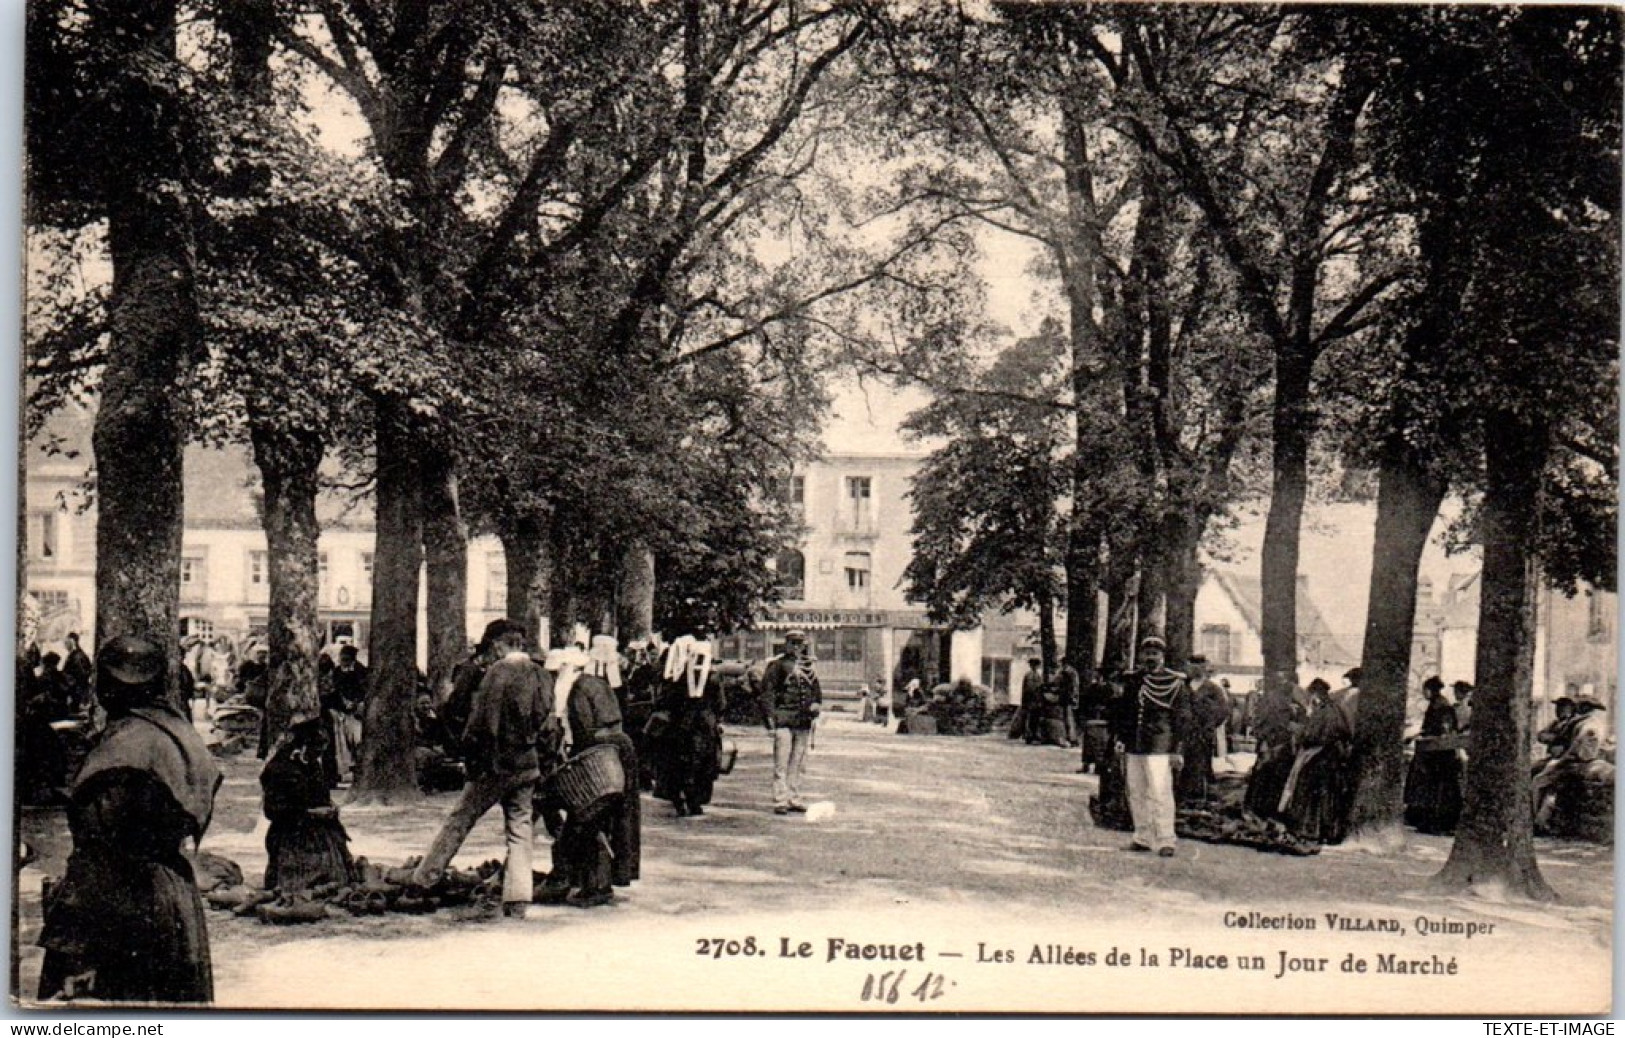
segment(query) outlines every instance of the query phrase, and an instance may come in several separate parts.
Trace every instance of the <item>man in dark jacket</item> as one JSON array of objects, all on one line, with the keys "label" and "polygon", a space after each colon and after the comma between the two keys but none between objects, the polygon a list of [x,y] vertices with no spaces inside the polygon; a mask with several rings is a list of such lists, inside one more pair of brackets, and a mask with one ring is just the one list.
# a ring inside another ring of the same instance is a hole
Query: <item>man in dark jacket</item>
[{"label": "man in dark jacket", "polygon": [[435,885],[475,824],[491,807],[502,804],[507,848],[503,884],[504,913],[522,918],[532,899],[532,800],[539,777],[539,742],[557,742],[559,723],[553,716],[552,678],[525,653],[526,632],[519,624],[509,623],[494,633],[493,648],[499,658],[487,668],[475,693],[460,740],[469,777],[459,800],[412,877],[414,886],[428,888]]},{"label": "man in dark jacket", "polygon": [[821,688],[813,668],[811,652],[804,631],[791,631],[786,636],[786,652],[770,661],[763,675],[762,688],[766,726],[774,739],[774,813],[780,815],[806,812],[806,807],[800,802],[800,789],[813,726],[821,709]]},{"label": "man in dark jacket", "polygon": [[1135,834],[1129,849],[1142,852],[1154,850],[1164,858],[1175,855],[1175,806],[1172,771],[1180,762],[1181,736],[1188,726],[1189,695],[1185,674],[1164,667],[1166,647],[1161,637],[1146,637],[1140,647],[1141,669],[1125,676],[1124,687],[1128,699],[1119,720],[1118,738],[1126,755],[1127,784]]}]

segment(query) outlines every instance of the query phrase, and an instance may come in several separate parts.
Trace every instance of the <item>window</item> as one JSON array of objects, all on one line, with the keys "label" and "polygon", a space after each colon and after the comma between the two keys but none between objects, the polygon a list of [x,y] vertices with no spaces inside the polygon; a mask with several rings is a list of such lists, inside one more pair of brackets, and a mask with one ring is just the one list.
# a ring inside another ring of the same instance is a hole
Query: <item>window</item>
[{"label": "window", "polygon": [[59,536],[59,517],[57,512],[36,512],[28,516],[28,537],[30,557],[37,560],[53,560],[58,558],[60,549]]},{"label": "window", "polygon": [[181,558],[180,569],[180,591],[183,599],[196,600],[203,598],[206,584],[206,572],[205,561],[202,557],[192,556]]},{"label": "window", "polygon": [[1008,698],[1010,690],[1010,680],[1011,662],[1010,658],[983,657],[981,671],[983,686]]},{"label": "window", "polygon": [[872,476],[848,476],[846,480],[846,521],[850,529],[861,532],[870,529],[873,523],[873,510],[872,506],[873,486]]},{"label": "window", "polygon": [[1207,658],[1209,665],[1214,667],[1230,665],[1232,661],[1231,648],[1231,634],[1229,626],[1224,624],[1207,624],[1202,627],[1199,638],[1199,652]]},{"label": "window", "polygon": [[836,631],[828,629],[821,629],[810,632],[815,660],[833,661],[836,657],[837,652],[836,643]]},{"label": "window", "polygon": [[794,513],[803,514],[805,509],[805,476],[801,474],[794,474],[788,477],[786,484],[786,499]]},{"label": "window", "polygon": [[319,551],[318,556],[317,569],[319,586],[325,587],[329,579],[329,554],[325,551]]},{"label": "window", "polygon": [[1603,595],[1593,590],[1587,592],[1588,606],[1588,640],[1603,641],[1609,640],[1609,612],[1606,601]]},{"label": "window", "polygon": [[794,601],[805,598],[805,560],[801,552],[792,549],[781,552],[777,557],[775,567],[778,579],[778,591],[782,599]]},{"label": "window", "polygon": [[196,617],[183,617],[180,622],[181,638],[197,637],[204,639],[211,639],[214,635],[214,626],[213,621],[206,618]]},{"label": "window", "polygon": [[867,590],[870,585],[870,554],[866,552],[847,552],[845,559],[845,571],[848,590]]},{"label": "window", "polygon": [[363,578],[369,587],[372,583],[374,568],[374,553],[369,551],[361,553],[361,563]]},{"label": "window", "polygon": [[486,610],[505,610],[507,594],[507,576],[505,555],[498,551],[487,552],[486,567],[487,584],[486,589]]},{"label": "window", "polygon": [[838,659],[844,663],[861,663],[864,659],[864,631],[860,629],[842,629],[837,632],[838,652]]},{"label": "window", "polygon": [[248,581],[251,593],[265,594],[268,587],[268,556],[266,551],[249,551],[249,568]]},{"label": "window", "polygon": [[58,613],[67,611],[70,605],[70,598],[67,590],[37,590],[31,592],[37,603],[42,616],[51,616]]}]

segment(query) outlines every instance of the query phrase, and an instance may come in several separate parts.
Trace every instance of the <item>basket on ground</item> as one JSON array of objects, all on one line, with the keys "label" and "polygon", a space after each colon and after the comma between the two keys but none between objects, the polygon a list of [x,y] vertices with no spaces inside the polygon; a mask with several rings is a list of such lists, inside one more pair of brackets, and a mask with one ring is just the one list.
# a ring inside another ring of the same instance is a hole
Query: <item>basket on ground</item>
[{"label": "basket on ground", "polygon": [[624,794],[627,782],[618,751],[614,746],[591,746],[545,776],[541,783],[544,793],[563,804],[574,818],[585,821],[611,806]]}]

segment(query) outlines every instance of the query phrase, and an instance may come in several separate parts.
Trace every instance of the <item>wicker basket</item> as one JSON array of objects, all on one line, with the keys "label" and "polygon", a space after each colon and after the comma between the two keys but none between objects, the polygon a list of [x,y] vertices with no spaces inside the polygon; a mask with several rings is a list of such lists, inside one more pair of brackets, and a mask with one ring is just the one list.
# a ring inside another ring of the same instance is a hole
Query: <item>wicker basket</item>
[{"label": "wicker basket", "polygon": [[565,806],[573,818],[580,820],[591,818],[614,804],[624,793],[627,782],[616,747],[604,745],[590,747],[544,777],[542,785],[545,792]]}]

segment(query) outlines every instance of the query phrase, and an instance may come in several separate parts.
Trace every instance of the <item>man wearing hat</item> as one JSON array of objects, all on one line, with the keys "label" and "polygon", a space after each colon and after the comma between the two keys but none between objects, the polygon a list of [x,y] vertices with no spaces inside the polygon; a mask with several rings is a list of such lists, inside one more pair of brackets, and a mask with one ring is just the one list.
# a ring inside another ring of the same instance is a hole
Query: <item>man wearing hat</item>
[{"label": "man wearing hat", "polygon": [[1127,783],[1135,836],[1128,849],[1139,852],[1155,851],[1164,858],[1175,855],[1175,803],[1172,772],[1181,761],[1181,736],[1188,729],[1189,693],[1185,674],[1165,668],[1166,643],[1158,636],[1144,638],[1140,646],[1141,669],[1125,676],[1124,689],[1130,701],[1123,706],[1117,739],[1126,756]]},{"label": "man wearing hat", "polygon": [[806,812],[800,796],[806,756],[813,726],[821,710],[821,688],[813,666],[812,656],[805,631],[793,630],[786,634],[786,652],[769,662],[762,678],[762,690],[766,726],[774,739],[774,814],[781,815]]},{"label": "man wearing hat", "polygon": [[1189,726],[1180,742],[1186,751],[1184,766],[1180,768],[1176,784],[1177,802],[1183,806],[1196,806],[1206,801],[1214,778],[1212,761],[1217,749],[1217,730],[1228,718],[1230,711],[1229,701],[1222,688],[1209,677],[1206,656],[1192,655],[1188,659],[1190,707],[1185,716]]},{"label": "man wearing hat", "polygon": [[553,679],[525,652],[526,630],[517,623],[508,622],[486,634],[497,659],[486,669],[473,696],[466,722],[459,736],[469,777],[460,797],[413,876],[413,886],[427,889],[436,885],[473,827],[486,812],[500,803],[504,816],[506,852],[502,895],[505,915],[523,917],[532,899],[532,799],[540,774],[539,744],[556,744],[559,725],[554,716]]}]

